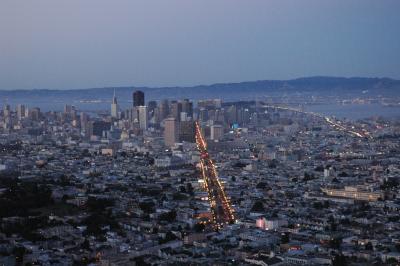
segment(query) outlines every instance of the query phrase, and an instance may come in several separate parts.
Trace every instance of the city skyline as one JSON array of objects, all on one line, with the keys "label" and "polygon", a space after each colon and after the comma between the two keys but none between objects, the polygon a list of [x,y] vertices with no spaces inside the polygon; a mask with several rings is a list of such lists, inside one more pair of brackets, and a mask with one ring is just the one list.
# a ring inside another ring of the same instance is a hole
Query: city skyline
[{"label": "city skyline", "polygon": [[[210,93],[208,99],[193,100],[177,93],[173,99],[149,100],[145,91],[131,89],[127,94],[132,103],[122,107],[116,91],[109,95],[107,110],[88,112],[65,102],[63,110],[46,110],[29,106],[23,101],[15,105],[4,104],[0,111],[0,237],[2,243],[0,264],[13,266],[30,264],[89,265],[162,265],[168,262],[176,264],[265,265],[323,265],[344,266],[359,265],[365,262],[381,265],[392,265],[400,261],[400,245],[391,239],[398,236],[400,200],[399,135],[400,129],[399,116],[370,116],[356,120],[342,119],[307,110],[311,106],[323,106],[338,102],[342,105],[389,108],[398,108],[399,96],[387,98],[379,94],[346,94],[336,97],[294,93],[254,100],[225,101]],[[298,107],[292,100],[303,104]]]},{"label": "city skyline", "polygon": [[9,266],[51,265],[60,266],[243,265],[284,266],[300,265],[321,266],[400,265],[400,15],[400,0],[279,0],[232,1],[228,0],[189,1],[185,0],[59,0],[3,0],[0,7],[0,265]]}]

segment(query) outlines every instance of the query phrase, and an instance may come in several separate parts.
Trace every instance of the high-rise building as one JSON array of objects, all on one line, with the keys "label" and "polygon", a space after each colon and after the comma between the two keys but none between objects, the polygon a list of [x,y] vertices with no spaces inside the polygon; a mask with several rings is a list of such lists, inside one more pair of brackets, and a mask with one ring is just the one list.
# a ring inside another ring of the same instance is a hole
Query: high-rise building
[{"label": "high-rise building", "polygon": [[139,124],[140,129],[147,130],[148,126],[148,110],[147,106],[138,106],[137,108],[138,112],[138,116]]},{"label": "high-rise building", "polygon": [[77,111],[75,107],[76,106],[72,106],[72,109],[70,115],[69,115],[72,120],[77,120]]},{"label": "high-rise building", "polygon": [[215,124],[217,125],[212,125],[210,128],[210,136],[211,140],[220,140],[222,138],[223,134],[223,126],[221,125]]},{"label": "high-rise building", "polygon": [[90,137],[89,132],[90,134],[89,129],[89,115],[86,113],[82,112],[80,115],[80,118],[81,132],[86,134],[84,135]]},{"label": "high-rise building", "polygon": [[164,139],[164,141],[166,146],[173,146],[179,139],[179,124],[177,120],[173,117],[169,117],[165,119]]},{"label": "high-rise building", "polygon": [[72,111],[73,107],[71,105],[67,105],[67,103],[64,107],[64,113],[66,114],[70,114]]},{"label": "high-rise building", "polygon": [[178,121],[180,121],[180,114],[182,111],[182,104],[181,102],[173,101],[170,105],[170,115],[176,119]]},{"label": "high-rise building", "polygon": [[255,112],[251,114],[250,120],[250,124],[256,126],[258,126],[258,114]]},{"label": "high-rise building", "polygon": [[90,123],[88,123],[92,125],[90,126],[92,131],[92,133],[91,135],[99,136],[99,137],[103,136],[103,132],[110,130],[111,126],[111,124],[110,122],[100,121],[94,121]]},{"label": "high-rise building", "polygon": [[17,119],[20,120],[24,117],[25,117],[25,105],[19,104],[17,106]]},{"label": "high-rise building", "polygon": [[193,117],[193,103],[188,100],[189,99],[184,99],[182,102],[182,112],[185,112],[186,113],[188,117]]},{"label": "high-rise building", "polygon": [[5,104],[3,108],[3,115],[4,121],[3,128],[5,129],[9,129],[11,126],[11,109],[10,105],[6,104]]},{"label": "high-rise building", "polygon": [[222,124],[222,122],[223,124],[225,120],[224,119],[224,111],[220,109],[216,109],[215,111],[213,120],[216,122],[218,122]]},{"label": "high-rise building", "polygon": [[126,113],[125,117],[132,123],[137,123],[138,121],[138,108],[136,107],[132,107],[134,108],[131,108],[127,110],[126,109]]},{"label": "high-rise building", "polygon": [[114,90],[114,94],[112,99],[111,110],[111,117],[116,118],[118,118],[118,106],[117,99],[115,93],[115,88]]},{"label": "high-rise building", "polygon": [[154,118],[156,113],[157,107],[157,102],[155,101],[149,101],[148,104],[148,110],[149,120],[152,120],[154,123],[155,119]]},{"label": "high-rise building", "polygon": [[152,112],[150,113],[154,112],[154,109],[157,108],[157,102],[155,101],[149,101],[148,104],[148,109],[149,113]]},{"label": "high-rise building", "polygon": [[29,111],[29,118],[33,121],[39,121],[40,115],[40,108],[36,107],[32,108]]},{"label": "high-rise building", "polygon": [[197,104],[198,107],[201,108],[221,108],[222,104],[222,101],[219,99],[210,99],[208,100],[199,100]]},{"label": "high-rise building", "polygon": [[190,121],[191,119],[186,112],[181,112],[180,115],[180,121]]},{"label": "high-rise building", "polygon": [[166,118],[169,114],[169,101],[167,100],[162,100],[160,103],[159,109],[160,111],[160,120],[162,120]]},{"label": "high-rise building", "polygon": [[10,105],[6,104],[5,104],[3,108],[3,115],[5,118],[10,116],[11,112],[11,108]]},{"label": "high-rise building", "polygon": [[158,107],[159,108],[155,108],[153,113],[152,122],[153,123],[157,125],[159,125],[162,120],[161,117],[160,112],[160,108]]},{"label": "high-rise building", "polygon": [[142,91],[138,90],[133,93],[133,106],[135,107],[139,106],[143,106],[145,105],[145,101],[144,94]]},{"label": "high-rise building", "polygon": [[200,108],[199,113],[199,120],[202,122],[206,122],[208,119],[208,113],[207,109],[203,108]]},{"label": "high-rise building", "polygon": [[191,142],[195,142],[195,126],[193,121],[181,121],[180,123],[180,127],[179,140],[182,141]]},{"label": "high-rise building", "polygon": [[237,107],[234,105],[233,105],[229,107],[226,112],[226,119],[228,124],[232,124],[237,123]]}]

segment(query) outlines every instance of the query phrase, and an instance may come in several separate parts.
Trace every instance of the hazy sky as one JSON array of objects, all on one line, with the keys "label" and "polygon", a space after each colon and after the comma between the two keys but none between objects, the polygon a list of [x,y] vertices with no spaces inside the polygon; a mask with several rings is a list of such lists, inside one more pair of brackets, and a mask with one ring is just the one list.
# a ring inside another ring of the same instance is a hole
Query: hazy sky
[{"label": "hazy sky", "polygon": [[265,79],[285,79],[317,75],[385,77],[400,78],[400,0],[394,0],[247,0],[142,0],[0,0],[0,89],[55,88],[59,89],[113,86],[158,86],[207,84],[219,82],[232,82]]}]

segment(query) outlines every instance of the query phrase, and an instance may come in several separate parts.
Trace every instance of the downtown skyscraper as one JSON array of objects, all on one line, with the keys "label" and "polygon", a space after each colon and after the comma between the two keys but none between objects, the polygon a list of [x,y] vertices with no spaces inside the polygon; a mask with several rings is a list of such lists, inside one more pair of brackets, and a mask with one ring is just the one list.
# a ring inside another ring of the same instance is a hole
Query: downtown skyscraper
[{"label": "downtown skyscraper", "polygon": [[138,90],[133,93],[133,107],[142,106],[146,105],[145,104],[144,92],[143,92],[139,90]]},{"label": "downtown skyscraper", "polygon": [[117,99],[115,93],[115,88],[114,90],[114,94],[112,99],[111,110],[111,117],[116,118],[118,118],[118,106]]}]

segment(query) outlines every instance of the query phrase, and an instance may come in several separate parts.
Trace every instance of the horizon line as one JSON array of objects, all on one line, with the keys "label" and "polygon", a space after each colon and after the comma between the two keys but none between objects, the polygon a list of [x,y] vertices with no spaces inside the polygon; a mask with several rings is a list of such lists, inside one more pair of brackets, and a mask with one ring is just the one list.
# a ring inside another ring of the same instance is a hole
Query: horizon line
[{"label": "horizon line", "polygon": [[237,84],[257,82],[270,81],[281,82],[298,80],[302,79],[323,78],[351,79],[376,79],[396,81],[400,81],[400,79],[396,79],[389,77],[383,76],[383,77],[351,76],[339,76],[319,75],[314,76],[304,76],[295,78],[285,79],[267,79],[249,80],[234,82],[230,82],[228,81],[224,82],[220,82],[205,84],[190,85],[184,86],[179,85],[171,86],[152,86],[142,85],[144,86],[130,85],[106,86],[102,87],[85,87],[64,89],[54,88],[46,88],[14,89],[0,89],[0,92],[27,91],[68,91],[81,90],[104,89],[121,89],[125,88],[142,89],[157,89],[180,88],[208,87],[210,86],[230,84]]}]

